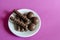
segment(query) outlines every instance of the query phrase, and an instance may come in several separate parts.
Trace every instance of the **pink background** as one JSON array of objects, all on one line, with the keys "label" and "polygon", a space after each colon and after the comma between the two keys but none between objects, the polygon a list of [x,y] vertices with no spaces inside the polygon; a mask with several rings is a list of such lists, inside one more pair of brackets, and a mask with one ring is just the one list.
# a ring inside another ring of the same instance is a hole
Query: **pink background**
[{"label": "pink background", "polygon": [[[0,0],[0,40],[60,40],[60,0]],[[22,8],[26,8],[31,9],[37,12],[40,17],[41,17],[42,23],[40,31],[35,35],[31,37],[27,38],[24,38],[18,37],[14,35],[9,31],[7,22],[8,18],[11,13],[12,10],[15,9],[21,9]]]}]

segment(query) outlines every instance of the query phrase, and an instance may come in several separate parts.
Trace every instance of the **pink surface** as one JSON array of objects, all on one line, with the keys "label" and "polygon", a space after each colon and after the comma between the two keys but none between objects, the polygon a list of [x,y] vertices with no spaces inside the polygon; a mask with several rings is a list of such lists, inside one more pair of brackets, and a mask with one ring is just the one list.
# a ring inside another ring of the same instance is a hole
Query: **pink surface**
[{"label": "pink surface", "polygon": [[[60,40],[60,0],[0,0],[0,40]],[[7,23],[8,18],[11,13],[12,10],[15,9],[21,9],[22,8],[26,8],[34,10],[40,15],[42,21],[42,25],[40,30],[37,34],[33,36],[28,38],[24,38],[18,37],[14,35],[9,31]]]}]

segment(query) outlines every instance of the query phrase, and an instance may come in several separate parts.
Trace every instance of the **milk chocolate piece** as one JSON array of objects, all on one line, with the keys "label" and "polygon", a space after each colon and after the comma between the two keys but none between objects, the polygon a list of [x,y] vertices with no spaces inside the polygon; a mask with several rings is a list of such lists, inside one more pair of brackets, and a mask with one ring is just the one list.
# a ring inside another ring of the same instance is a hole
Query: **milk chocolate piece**
[{"label": "milk chocolate piece", "polygon": [[14,9],[14,11],[12,11],[25,21],[29,21],[30,20],[21,14],[21,13]]},{"label": "milk chocolate piece", "polygon": [[31,23],[32,24],[29,24],[28,28],[31,32],[32,31],[35,29],[35,24]]},{"label": "milk chocolate piece", "polygon": [[28,12],[27,16],[29,19],[33,17],[33,15],[34,17],[33,12]]},{"label": "milk chocolate piece", "polygon": [[32,17],[31,19],[33,24],[34,22],[35,26],[39,21],[37,17]]},{"label": "milk chocolate piece", "polygon": [[26,25],[18,19],[14,18],[15,17],[10,17],[10,19],[16,23],[18,25],[24,27],[22,28],[26,28],[28,26]]}]

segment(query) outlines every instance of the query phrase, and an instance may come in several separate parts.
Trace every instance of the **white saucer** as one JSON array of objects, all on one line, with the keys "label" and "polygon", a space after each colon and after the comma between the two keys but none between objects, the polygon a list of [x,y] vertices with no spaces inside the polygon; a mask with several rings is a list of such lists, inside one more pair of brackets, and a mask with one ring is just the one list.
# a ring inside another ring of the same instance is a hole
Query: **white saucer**
[{"label": "white saucer", "polygon": [[[23,14],[23,13],[26,13],[26,12],[33,12],[34,13],[34,16],[38,17],[39,20],[39,23],[36,25],[36,29],[34,31],[21,32],[17,31],[14,29],[14,26],[13,23],[10,21],[10,19],[8,20],[8,26],[10,30],[13,34],[15,34],[16,36],[19,36],[19,37],[30,37],[36,34],[39,30],[41,28],[41,19],[40,19],[40,16],[38,15],[38,13],[35,12],[35,11],[29,9],[19,9],[18,11]],[[10,16],[14,16],[14,13],[11,14]],[[10,17],[9,18],[10,18]]]}]

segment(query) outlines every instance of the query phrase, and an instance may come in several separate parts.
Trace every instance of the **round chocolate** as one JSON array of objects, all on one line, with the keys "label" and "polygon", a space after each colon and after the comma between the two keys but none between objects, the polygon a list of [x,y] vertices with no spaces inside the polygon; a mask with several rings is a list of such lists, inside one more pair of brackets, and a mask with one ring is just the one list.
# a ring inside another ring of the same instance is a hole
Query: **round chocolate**
[{"label": "round chocolate", "polygon": [[31,19],[33,24],[34,22],[35,26],[39,21],[37,17],[32,17]]},{"label": "round chocolate", "polygon": [[32,12],[28,12],[27,16],[29,19],[33,17],[34,16]]},{"label": "round chocolate", "polygon": [[35,24],[31,23],[32,24],[29,24],[28,28],[31,32],[32,31],[35,29]]}]

